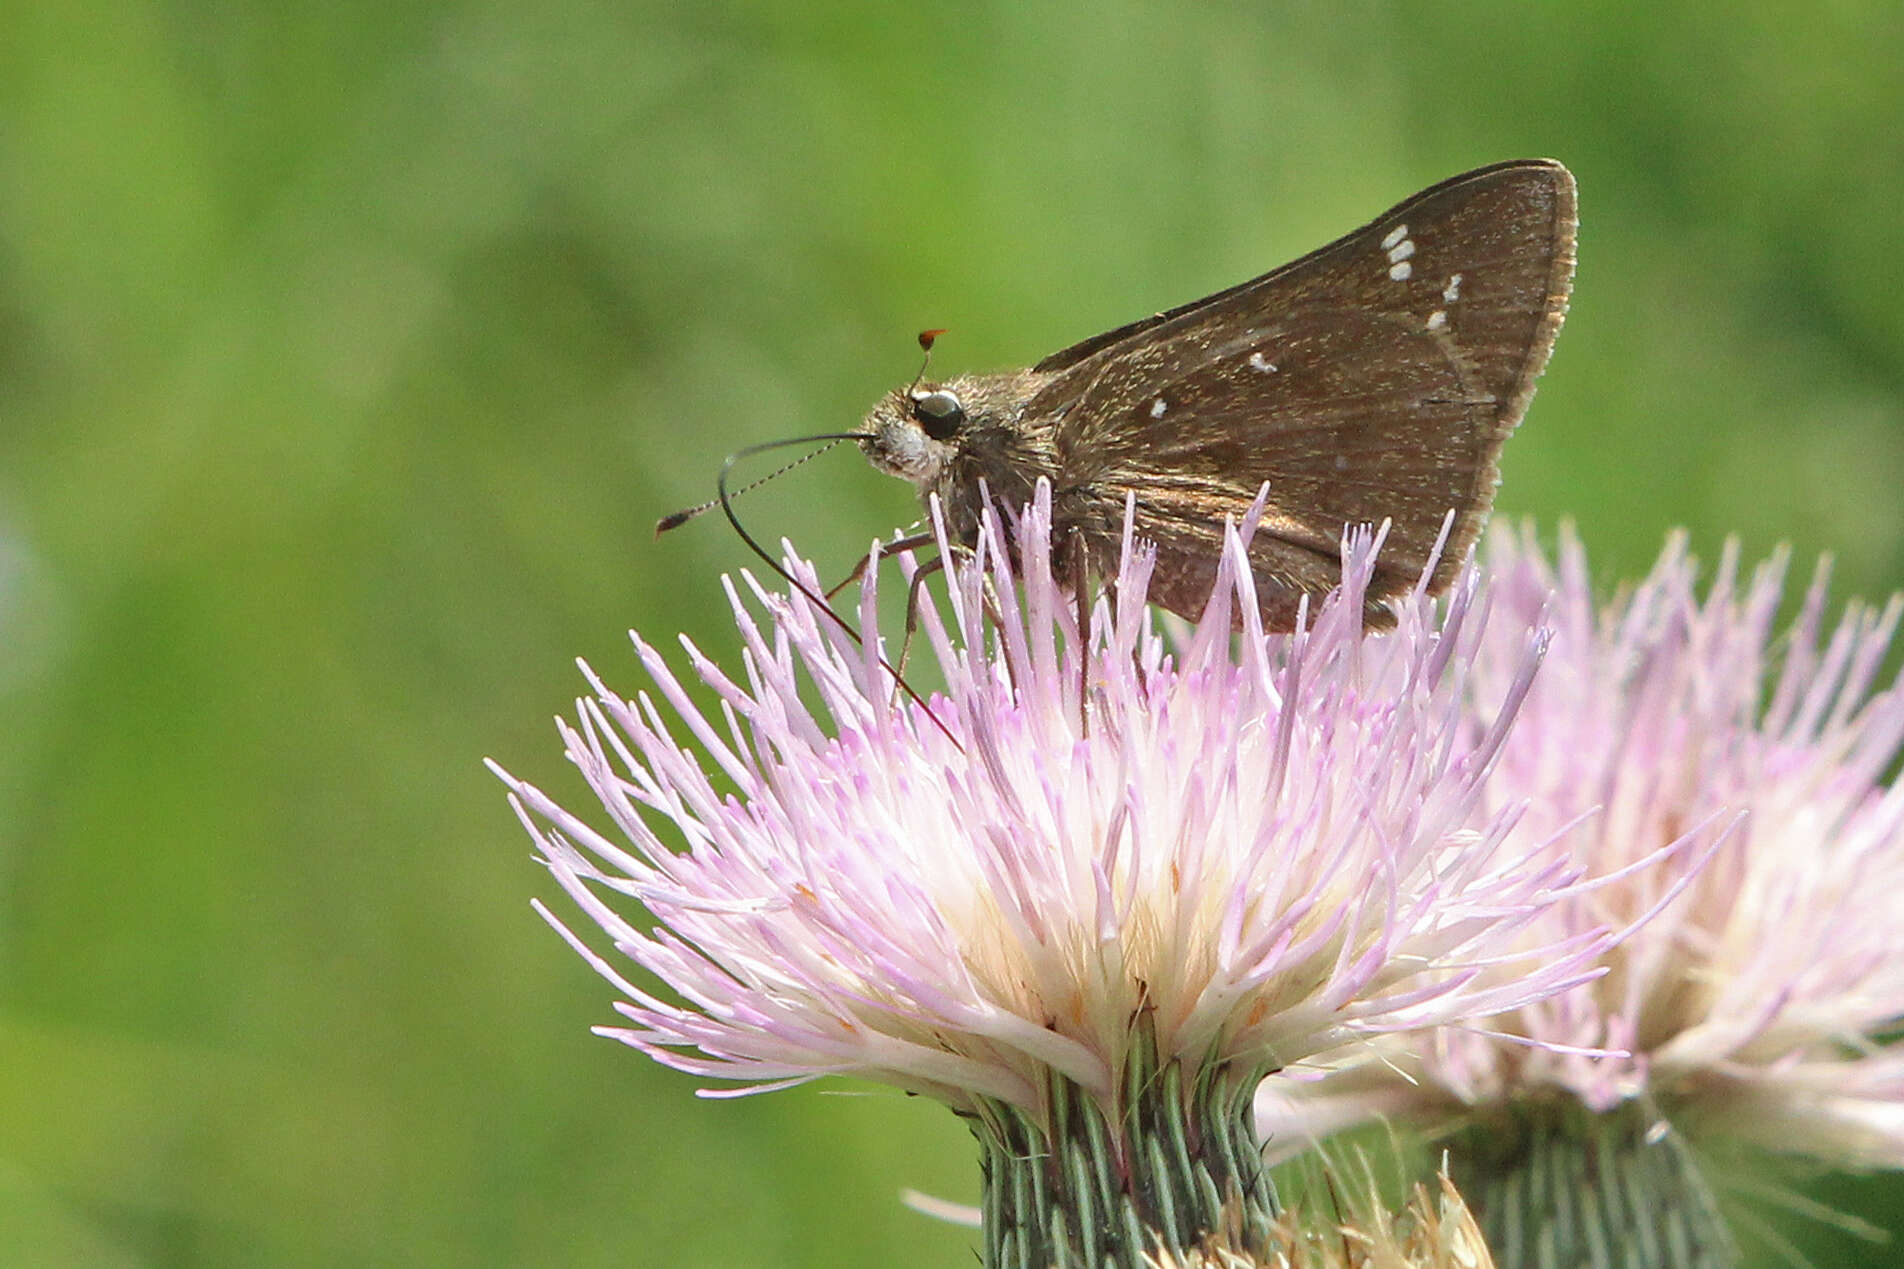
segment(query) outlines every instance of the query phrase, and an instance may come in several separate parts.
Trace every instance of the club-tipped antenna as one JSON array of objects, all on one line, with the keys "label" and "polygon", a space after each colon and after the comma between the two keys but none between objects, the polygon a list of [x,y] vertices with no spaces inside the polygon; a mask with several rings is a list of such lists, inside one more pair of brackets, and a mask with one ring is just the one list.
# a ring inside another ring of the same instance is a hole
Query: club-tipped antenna
[{"label": "club-tipped antenna", "polygon": [[[827,599],[796,578],[766,551],[741,523],[732,506],[733,496],[762,482],[756,481],[739,491],[729,491],[727,481],[737,462],[758,453],[789,446],[825,442],[825,447],[798,460],[803,462],[841,441],[869,439],[870,433],[854,432],[813,435],[766,442],[742,448],[724,460],[717,481],[717,498],[706,507],[719,506],[737,534],[771,571],[806,598],[842,629],[855,644],[864,646],[863,636],[831,607]],[[908,698],[920,707],[925,715],[959,752],[964,753],[963,746],[915,688],[911,686],[882,653],[877,660]],[[691,508],[663,519],[657,527],[657,534],[691,518],[701,510]]]},{"label": "club-tipped antenna", "polygon": [[[862,434],[835,434],[818,448],[733,491],[732,496],[736,498],[808,462],[826,452],[845,439],[859,439]],[[681,510],[666,516],[656,522],[655,537],[678,527],[719,506],[721,501],[717,498]],[[764,448],[802,443],[820,438],[796,438],[792,440],[773,442]]]},{"label": "club-tipped antenna", "polygon": [[907,396],[911,395],[922,380],[929,365],[931,352],[937,338],[947,332],[946,328],[924,330],[916,337],[924,354],[920,370],[907,389]]}]

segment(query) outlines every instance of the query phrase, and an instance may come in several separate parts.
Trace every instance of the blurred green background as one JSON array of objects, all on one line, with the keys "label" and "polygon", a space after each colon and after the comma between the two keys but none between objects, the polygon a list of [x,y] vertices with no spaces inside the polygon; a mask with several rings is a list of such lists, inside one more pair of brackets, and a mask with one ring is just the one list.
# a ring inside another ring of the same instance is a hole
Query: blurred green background
[{"label": "blurred green background", "polygon": [[[611,1019],[608,990],[531,915],[529,897],[552,894],[482,757],[573,793],[549,720],[579,690],[578,653],[627,691],[640,681],[624,630],[733,650],[715,577],[749,557],[714,519],[651,542],[657,515],[707,495],[720,456],[745,442],[845,426],[916,367],[915,330],[949,326],[938,369],[996,369],[1280,264],[1458,169],[1524,154],[1564,158],[1582,186],[1581,262],[1573,312],[1532,413],[1506,455],[1502,508],[1577,519],[1606,579],[1643,568],[1675,524],[1710,558],[1725,534],[1839,555],[1838,593],[1886,593],[1904,583],[1904,18],[1891,0],[1806,6],[1091,4],[283,3],[245,6],[76,0],[5,8],[0,57],[0,1263],[42,1265],[969,1265],[970,1238],[899,1208],[900,1185],[970,1201],[977,1189],[969,1137],[937,1107],[849,1085],[722,1103],[585,1028]],[[873,535],[911,518],[910,491],[840,452],[755,498],[750,523],[842,569]],[[1904,1225],[1894,1180],[1819,1182],[1809,1191],[1878,1223]],[[1899,1255],[1802,1219],[1786,1223],[1825,1264]]]}]

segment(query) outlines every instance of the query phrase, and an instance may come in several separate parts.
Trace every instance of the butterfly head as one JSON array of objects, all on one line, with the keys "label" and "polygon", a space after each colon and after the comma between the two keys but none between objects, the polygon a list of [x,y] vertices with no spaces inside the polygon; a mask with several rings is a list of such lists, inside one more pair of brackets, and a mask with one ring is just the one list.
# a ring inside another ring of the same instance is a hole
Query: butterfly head
[{"label": "butterfly head", "polygon": [[959,439],[968,422],[965,402],[955,387],[920,384],[882,399],[866,418],[861,448],[876,469],[905,479],[924,489],[934,484],[958,450]]}]

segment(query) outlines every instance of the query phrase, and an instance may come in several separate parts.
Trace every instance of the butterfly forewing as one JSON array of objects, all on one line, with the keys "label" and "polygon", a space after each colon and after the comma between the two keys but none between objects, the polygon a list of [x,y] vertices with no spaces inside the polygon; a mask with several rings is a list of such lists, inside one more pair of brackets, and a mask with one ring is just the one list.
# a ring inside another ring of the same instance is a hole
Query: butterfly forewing
[{"label": "butterfly forewing", "polygon": [[1492,501],[1500,444],[1519,421],[1564,313],[1572,271],[1575,215],[1572,178],[1555,162],[1525,161],[1480,170],[1433,187],[1337,242],[1257,279],[1077,345],[1038,364],[1047,379],[1026,409],[1026,420],[1052,420],[1057,453],[1056,527],[1081,533],[1104,554],[1129,491],[1137,496],[1139,530],[1159,547],[1152,599],[1179,611],[1195,611],[1209,592],[1224,517],[1238,518],[1267,480],[1272,502],[1251,553],[1264,619],[1274,629],[1290,626],[1302,594],[1319,595],[1339,579],[1339,543],[1344,524],[1392,521],[1372,599],[1384,599],[1414,584],[1451,509],[1458,519],[1434,583],[1443,586],[1464,560]]}]

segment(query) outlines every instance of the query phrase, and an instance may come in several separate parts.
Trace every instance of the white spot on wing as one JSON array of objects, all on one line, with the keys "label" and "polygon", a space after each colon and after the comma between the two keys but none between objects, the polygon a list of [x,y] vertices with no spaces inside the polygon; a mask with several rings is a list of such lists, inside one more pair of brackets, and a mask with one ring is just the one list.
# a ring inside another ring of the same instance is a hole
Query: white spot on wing
[{"label": "white spot on wing", "polygon": [[1276,372],[1278,368],[1275,364],[1270,362],[1259,352],[1252,352],[1248,359],[1248,363],[1251,368],[1259,373],[1271,373]]},{"label": "white spot on wing", "polygon": [[1426,322],[1427,330],[1442,330],[1446,325],[1446,312],[1441,310],[1436,310],[1430,314]]},{"label": "white spot on wing", "polygon": [[1383,239],[1382,244],[1389,262],[1389,276],[1396,281],[1406,281],[1412,274],[1412,266],[1408,262],[1417,249],[1411,238],[1407,237],[1407,226],[1398,226]]},{"label": "white spot on wing", "polygon": [[1453,304],[1459,299],[1461,282],[1463,277],[1462,273],[1453,273],[1443,293],[1444,303]]},{"label": "white spot on wing", "polygon": [[1167,407],[1165,400],[1161,397],[1154,399],[1149,412],[1153,419],[1161,418],[1165,414]]}]

